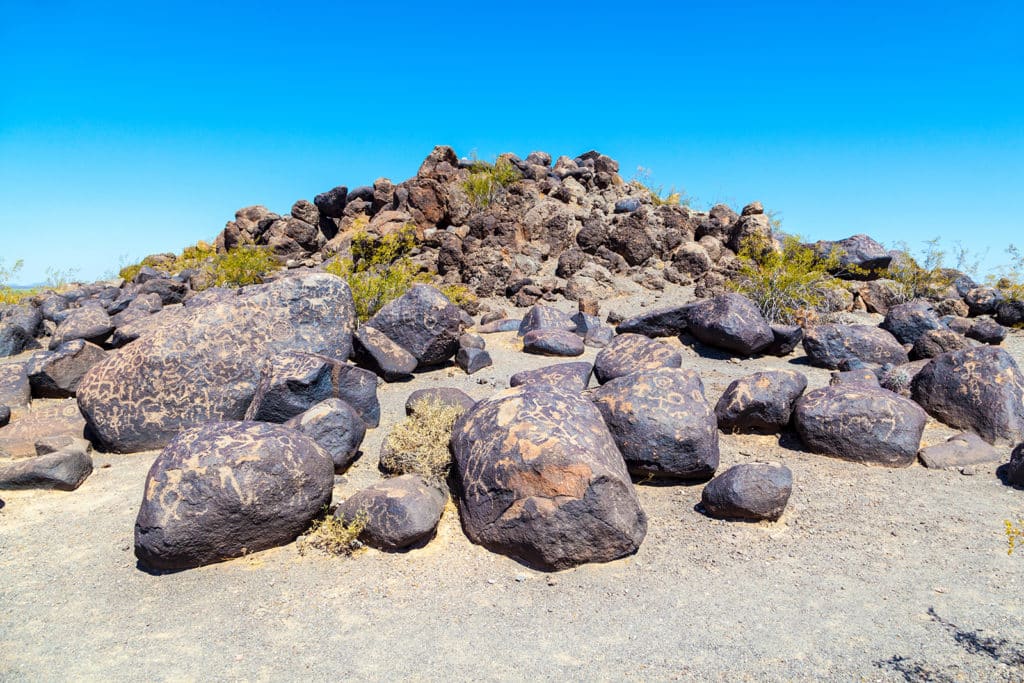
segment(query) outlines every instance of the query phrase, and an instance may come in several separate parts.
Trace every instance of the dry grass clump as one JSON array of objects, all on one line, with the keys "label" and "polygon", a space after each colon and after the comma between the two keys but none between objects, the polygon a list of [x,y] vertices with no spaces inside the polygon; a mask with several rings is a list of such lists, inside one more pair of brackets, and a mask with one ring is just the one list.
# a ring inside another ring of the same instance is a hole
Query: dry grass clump
[{"label": "dry grass clump", "polygon": [[348,524],[325,511],[325,515],[321,518],[314,520],[309,532],[303,537],[299,539],[298,546],[299,553],[304,555],[309,548],[313,548],[331,555],[349,556],[363,548],[363,544],[357,539],[365,528],[368,520],[367,512],[362,511]]},{"label": "dry grass clump", "polygon": [[380,468],[390,475],[418,474],[429,480],[443,481],[447,476],[452,461],[449,444],[454,423],[463,410],[460,406],[447,405],[436,400],[424,399],[413,404],[413,413],[394,427],[383,443],[380,459]]}]

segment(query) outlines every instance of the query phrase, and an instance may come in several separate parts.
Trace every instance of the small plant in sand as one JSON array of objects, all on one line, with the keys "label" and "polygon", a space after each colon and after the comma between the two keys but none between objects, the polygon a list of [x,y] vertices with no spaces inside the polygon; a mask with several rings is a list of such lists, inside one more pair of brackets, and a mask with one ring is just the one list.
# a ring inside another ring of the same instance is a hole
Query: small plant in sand
[{"label": "small plant in sand", "polygon": [[309,532],[299,541],[298,546],[300,554],[304,554],[310,547],[332,555],[349,556],[363,548],[363,544],[357,539],[366,526],[368,517],[365,511],[361,511],[352,521],[347,524],[333,515],[325,508],[323,517],[314,520]]},{"label": "small plant in sand", "polygon": [[1019,520],[1015,526],[1010,520],[1004,520],[1005,528],[1005,533],[1007,537],[1008,547],[1008,554],[1012,554],[1017,547],[1024,545],[1024,520]]},{"label": "small plant in sand", "polygon": [[445,481],[451,464],[449,444],[454,423],[463,411],[462,407],[448,405],[435,400],[425,399],[413,404],[413,413],[395,426],[385,440],[381,451],[380,468],[390,475],[417,474],[434,481]]}]

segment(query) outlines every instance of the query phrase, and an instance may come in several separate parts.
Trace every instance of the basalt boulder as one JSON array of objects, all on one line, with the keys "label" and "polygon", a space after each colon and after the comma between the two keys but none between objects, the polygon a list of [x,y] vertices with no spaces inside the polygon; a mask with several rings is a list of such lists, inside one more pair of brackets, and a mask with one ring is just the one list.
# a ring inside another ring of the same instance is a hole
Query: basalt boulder
[{"label": "basalt boulder", "polygon": [[647,312],[620,322],[616,328],[618,334],[631,333],[644,335],[650,337],[668,337],[681,335],[687,328],[688,306],[670,306]]},{"label": "basalt boulder", "polygon": [[793,483],[791,471],[784,465],[777,463],[751,463],[736,465],[711,480],[702,491],[702,507],[709,516],[725,519],[735,519],[751,521],[775,521],[782,515],[791,494]]},{"label": "basalt boulder", "polygon": [[1005,467],[1005,479],[1007,484],[1024,487],[1024,443],[1020,443],[1013,451],[1009,462]]},{"label": "basalt boulder", "polygon": [[457,420],[451,441],[463,528],[473,542],[543,570],[559,570],[589,562],[606,562],[636,552],[646,533],[646,516],[640,506],[624,462],[597,408],[582,396],[544,384],[529,384],[505,390],[480,402]]},{"label": "basalt boulder", "polygon": [[790,370],[760,372],[732,381],[716,404],[715,411],[718,427],[725,431],[758,431],[768,433],[778,432],[789,425],[794,403],[807,387],[807,378],[801,372]]},{"label": "basalt boulder", "polygon": [[570,391],[582,391],[588,387],[593,370],[593,365],[588,362],[582,361],[580,362],[561,363],[530,370],[520,371],[510,377],[509,382],[511,387],[534,383],[546,383]]},{"label": "basalt boulder", "polygon": [[534,305],[522,319],[518,328],[518,336],[524,336],[530,332],[542,330],[560,330],[572,332],[576,331],[577,325],[569,314],[551,306]]},{"label": "basalt boulder", "polygon": [[38,343],[19,325],[4,322],[0,322],[0,357],[5,357],[17,355],[27,349],[38,348]]},{"label": "basalt boulder", "polygon": [[406,293],[382,307],[367,323],[408,352],[417,360],[417,369],[438,365],[450,360],[458,350],[458,340],[463,331],[463,322],[458,308],[438,290],[426,285],[416,285]]},{"label": "basalt boulder", "polygon": [[950,437],[947,441],[929,446],[921,449],[918,455],[921,462],[925,467],[932,469],[947,469],[971,466],[998,461],[1001,457],[999,451],[980,437],[972,432],[965,432]]},{"label": "basalt boulder", "polygon": [[394,381],[403,379],[411,375],[418,365],[417,358],[379,331],[369,325],[361,325],[354,336],[356,357],[361,364],[365,364],[373,369],[387,381]]},{"label": "basalt boulder", "polygon": [[0,489],[38,488],[71,491],[77,489],[93,471],[93,461],[87,452],[79,446],[69,446],[53,453],[15,460],[5,463],[0,463]]},{"label": "basalt boulder", "polygon": [[435,387],[413,391],[408,397],[405,404],[405,415],[412,415],[416,412],[417,406],[424,402],[456,407],[460,408],[462,412],[471,409],[477,401],[461,390],[453,387]]},{"label": "basalt boulder", "polygon": [[763,351],[773,343],[774,336],[770,327],[755,304],[744,296],[736,293],[729,293],[689,305],[687,315],[689,332],[702,343],[741,355],[748,356]]},{"label": "basalt boulder", "polygon": [[916,300],[894,306],[889,309],[880,327],[889,332],[902,344],[914,344],[926,331],[942,329],[943,326],[938,316],[930,304],[920,300]]},{"label": "basalt boulder", "polygon": [[972,345],[965,337],[949,329],[935,329],[924,332],[914,343],[909,356],[916,360],[933,358],[944,353],[968,348]]},{"label": "basalt boulder", "polygon": [[1008,333],[1007,329],[991,318],[983,318],[976,321],[966,333],[967,337],[982,343],[992,345],[999,345],[1004,341]]},{"label": "basalt boulder", "polygon": [[28,404],[31,396],[31,391],[26,370],[28,363],[0,363],[0,405],[12,407],[20,407]]},{"label": "basalt boulder", "polygon": [[366,425],[359,413],[346,402],[337,398],[328,398],[318,403],[284,423],[285,426],[296,430],[313,439],[331,458],[336,472],[344,472],[358,456],[359,448],[365,436]]},{"label": "basalt boulder", "polygon": [[805,333],[803,340],[803,347],[811,364],[817,366],[836,370],[844,360],[857,360],[868,363],[889,363],[896,365],[908,362],[907,352],[897,339],[887,331],[873,326],[859,325],[821,324],[809,328]]},{"label": "basalt boulder", "polygon": [[52,350],[57,349],[63,343],[77,339],[82,339],[98,345],[103,344],[113,331],[114,327],[110,317],[102,308],[95,306],[74,309],[58,326],[51,339],[49,347]]},{"label": "basalt boulder", "polygon": [[52,352],[42,352],[25,367],[33,396],[39,398],[65,398],[75,396],[79,383],[88,370],[105,358],[105,352],[101,348],[82,339],[77,339],[65,343]]},{"label": "basalt boulder", "polygon": [[151,466],[145,483],[143,500],[135,524],[135,554],[142,566],[159,570],[174,570],[202,566],[291,542],[308,527],[312,519],[330,502],[334,478],[333,461],[311,438],[281,425],[249,422],[211,423],[184,431],[163,450]]},{"label": "basalt boulder", "polygon": [[447,495],[438,484],[430,482],[417,474],[405,474],[370,486],[354,494],[338,506],[334,516],[347,525],[361,518],[365,525],[359,536],[360,540],[373,547],[388,551],[400,550],[423,543],[432,537],[439,522],[447,500]]},{"label": "basalt boulder", "polygon": [[584,353],[584,339],[573,332],[555,329],[539,329],[528,332],[523,338],[523,351],[532,354],[555,356],[578,356]]},{"label": "basalt boulder", "polygon": [[663,342],[651,340],[645,336],[628,333],[615,336],[610,343],[597,354],[594,366],[594,373],[600,384],[636,371],[657,369],[665,367],[680,368],[683,360],[680,352]]},{"label": "basalt boulder", "polygon": [[592,392],[591,397],[600,412],[620,451],[630,472],[636,475],[686,480],[702,480],[712,476],[719,463],[719,438],[715,415],[705,398],[702,381],[695,371],[687,369],[662,368],[657,370],[637,372],[611,380]]}]

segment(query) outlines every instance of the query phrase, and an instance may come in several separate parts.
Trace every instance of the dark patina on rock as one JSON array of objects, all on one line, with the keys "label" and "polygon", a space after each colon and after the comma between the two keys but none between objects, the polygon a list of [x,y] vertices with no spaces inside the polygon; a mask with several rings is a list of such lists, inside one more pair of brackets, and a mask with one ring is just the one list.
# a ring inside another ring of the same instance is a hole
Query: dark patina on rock
[{"label": "dark patina on rock", "polygon": [[382,307],[367,323],[411,354],[418,361],[417,369],[438,365],[452,358],[458,350],[458,340],[463,330],[463,324],[459,309],[437,289],[426,285],[415,285],[406,293]]},{"label": "dark patina on rock", "polygon": [[708,515],[716,518],[755,521],[767,520],[775,521],[782,515],[791,494],[793,482],[790,469],[780,463],[752,463],[735,465],[709,482],[702,491],[702,506]]},{"label": "dark patina on rock", "polygon": [[579,362],[561,363],[531,370],[521,371],[511,376],[509,382],[511,387],[532,383],[547,383],[566,390],[577,391],[582,391],[588,387],[594,366],[590,362],[581,361]]},{"label": "dark patina on rock", "polygon": [[902,344],[914,344],[926,331],[942,329],[942,325],[937,314],[929,303],[919,300],[915,300],[894,306],[889,309],[880,327],[889,332]]},{"label": "dark patina on rock", "polygon": [[642,335],[628,334],[616,335],[609,344],[597,354],[594,366],[594,373],[599,382],[603,383],[620,376],[643,370],[650,370],[664,367],[679,368],[682,363],[682,356],[679,351],[662,342],[652,340]]},{"label": "dark patina on rock", "polygon": [[378,549],[391,551],[404,549],[424,542],[432,538],[447,501],[447,495],[438,484],[429,482],[417,474],[405,474],[370,486],[355,493],[337,508],[334,515],[345,524],[350,524],[362,515],[366,525],[358,538],[367,544]]},{"label": "dark patina on rock", "polygon": [[687,328],[687,314],[688,305],[659,308],[622,321],[617,325],[616,329],[619,334],[630,333],[640,334],[650,337],[668,337],[681,335]]},{"label": "dark patina on rock", "polygon": [[999,451],[976,434],[972,432],[966,432],[950,437],[947,441],[922,448],[919,452],[919,459],[924,466],[933,469],[947,469],[963,467],[998,461],[1001,457]]},{"label": "dark patina on rock", "polygon": [[416,406],[422,402],[439,404],[443,406],[449,406],[458,407],[463,411],[470,409],[476,404],[476,400],[461,390],[453,387],[438,387],[416,390],[409,395],[405,404],[405,415],[413,415],[416,411]]},{"label": "dark patina on rock", "polygon": [[39,398],[66,398],[74,396],[82,378],[90,368],[103,360],[106,353],[98,346],[80,338],[61,345],[53,352],[41,353],[25,367],[33,396]]},{"label": "dark patina on rock", "polygon": [[794,403],[807,387],[807,377],[800,372],[789,370],[761,372],[732,381],[716,404],[715,411],[718,426],[724,431],[758,431],[768,433],[780,431],[789,425]]},{"label": "dark patina on rock", "polygon": [[378,372],[385,380],[396,381],[410,376],[417,367],[418,361],[413,355],[375,328],[364,324],[358,328],[354,336],[356,357],[359,362]]},{"label": "dark patina on rock", "polygon": [[558,570],[589,562],[609,561],[636,552],[646,533],[646,519],[622,458],[596,407],[581,396],[544,384],[529,384],[505,390],[479,403],[456,421],[452,442],[463,527],[472,541],[541,569]]},{"label": "dark patina on rock", "polygon": [[358,456],[359,448],[365,436],[366,425],[360,415],[346,401],[336,398],[329,398],[318,403],[302,413],[288,420],[284,425],[300,432],[313,439],[331,457],[336,472],[344,472]]},{"label": "dark patina on rock", "polygon": [[803,346],[809,361],[813,365],[837,370],[844,360],[859,360],[863,362],[899,365],[908,361],[907,352],[894,336],[886,331],[876,327],[863,325],[820,324],[806,330],[803,340]]},{"label": "dark patina on rock", "polygon": [[54,452],[24,459],[17,459],[7,463],[0,463],[0,489],[36,488],[55,489],[69,491],[77,489],[93,471],[93,461],[85,449],[77,445],[72,445]]},{"label": "dark patina on rock", "polygon": [[554,329],[541,329],[530,331],[523,336],[523,351],[532,354],[555,356],[578,356],[584,353],[584,339],[573,332]]},{"label": "dark patina on rock", "polygon": [[761,352],[773,344],[775,338],[769,325],[755,304],[744,296],[736,293],[728,293],[687,306],[688,326],[690,334],[704,344],[746,356]]}]

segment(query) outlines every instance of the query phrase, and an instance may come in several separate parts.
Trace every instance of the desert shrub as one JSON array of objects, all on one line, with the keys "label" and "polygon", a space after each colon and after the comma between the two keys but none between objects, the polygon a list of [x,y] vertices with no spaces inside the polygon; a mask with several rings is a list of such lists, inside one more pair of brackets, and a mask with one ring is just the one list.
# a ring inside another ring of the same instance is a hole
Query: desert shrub
[{"label": "desert shrub", "polygon": [[649,195],[653,206],[671,205],[678,206],[691,206],[693,199],[681,191],[677,191],[674,185],[667,192],[662,185],[653,185],[651,179],[651,170],[639,165],[633,182]]},{"label": "desert shrub", "polygon": [[1007,537],[1008,547],[1008,554],[1012,554],[1018,546],[1024,545],[1024,520],[1019,520],[1015,526],[1010,520],[1004,520],[1005,528],[1005,532]]},{"label": "desert shrub", "polygon": [[13,287],[9,282],[20,272],[23,267],[23,260],[18,259],[9,267],[4,265],[3,259],[0,259],[0,304],[16,304],[37,293],[36,290],[32,290],[17,288]]},{"label": "desert shrub", "polygon": [[357,318],[362,323],[369,319],[388,302],[402,295],[415,283],[429,281],[429,276],[419,273],[419,269],[408,255],[416,247],[415,226],[408,225],[401,229],[379,239],[365,232],[359,232],[353,235],[349,258],[339,258],[326,265],[325,270],[346,280],[352,292]]},{"label": "desert shrub", "polygon": [[[154,255],[148,256],[138,263],[122,265],[118,272],[118,276],[127,281],[133,280],[143,266],[148,266],[169,275],[173,275],[189,269],[205,270],[211,273],[211,279],[215,279],[215,271],[222,265],[221,261],[225,258],[224,254],[218,255],[214,246],[200,239],[196,244],[184,248],[181,253],[171,260],[162,255]],[[234,254],[228,258],[227,269],[238,268],[245,260],[252,266],[253,254]],[[242,245],[235,250],[252,245]],[[276,261],[269,269],[276,267]]]},{"label": "desert shrub", "polygon": [[[896,245],[897,253],[884,276],[896,283],[894,293],[897,303],[905,302],[918,298],[937,298],[953,284],[954,277],[944,266],[947,254],[940,246],[940,237],[924,242],[925,246],[916,258],[912,255],[906,243],[901,242]],[[962,259],[967,258],[967,251],[961,250],[957,265],[962,266]]]},{"label": "desert shrub", "polygon": [[998,289],[1005,299],[1013,301],[1024,301],[1024,252],[1015,245],[1010,244],[1007,249],[1010,262],[998,267],[995,274],[989,276],[988,284]]},{"label": "desert shrub", "polygon": [[449,284],[441,287],[440,290],[455,306],[462,308],[475,306],[478,302],[478,297],[465,284]]},{"label": "desert shrub", "polygon": [[493,165],[482,162],[474,163],[467,178],[462,184],[462,188],[472,203],[480,208],[489,206],[511,185],[521,180],[522,175],[510,160],[501,156]]},{"label": "desert shrub", "polygon": [[308,533],[299,540],[298,547],[300,554],[304,554],[308,548],[313,548],[332,555],[348,556],[361,549],[364,545],[357,539],[367,525],[368,517],[365,511],[361,511],[356,518],[347,524],[332,515],[325,508],[323,517],[314,520]]},{"label": "desert shrub", "polygon": [[808,317],[808,313],[825,309],[831,291],[840,288],[832,273],[839,270],[841,254],[836,250],[824,257],[817,255],[813,249],[802,244],[799,236],[789,235],[782,237],[781,249],[776,249],[771,239],[755,233],[743,240],[739,254],[740,268],[726,283],[727,287],[748,297],[758,306],[765,318],[772,322],[794,324]]},{"label": "desert shrub", "polygon": [[207,261],[202,267],[208,269],[211,284],[217,286],[243,286],[262,283],[265,275],[277,269],[279,264],[271,249],[267,247],[252,245],[240,245],[224,253],[215,255],[211,261]]},{"label": "desert shrub", "polygon": [[463,407],[444,404],[436,400],[424,399],[412,405],[414,413],[396,425],[385,439],[380,460],[381,469],[391,474],[418,474],[430,480],[443,481],[447,476],[451,463],[449,444],[455,420],[463,411]]}]

